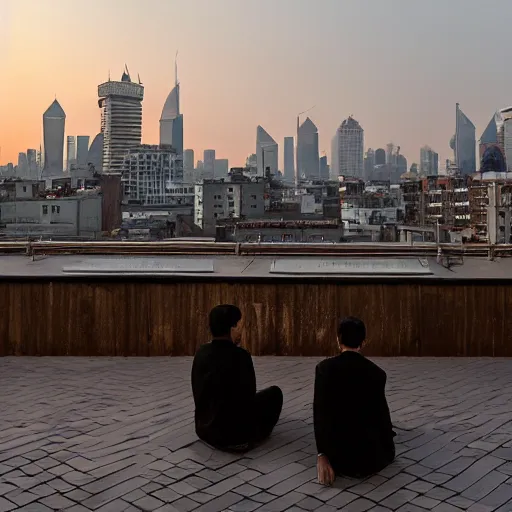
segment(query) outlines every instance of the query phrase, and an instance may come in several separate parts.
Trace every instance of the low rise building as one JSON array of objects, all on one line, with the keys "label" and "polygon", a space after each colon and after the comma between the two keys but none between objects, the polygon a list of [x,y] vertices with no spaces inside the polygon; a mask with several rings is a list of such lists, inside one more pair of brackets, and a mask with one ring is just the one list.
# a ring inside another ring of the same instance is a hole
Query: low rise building
[{"label": "low rise building", "polygon": [[205,180],[195,185],[194,224],[201,228],[206,236],[215,234],[217,223],[222,220],[230,220],[263,217],[265,210],[265,184],[263,179],[252,180],[243,176],[232,175],[226,180]]}]

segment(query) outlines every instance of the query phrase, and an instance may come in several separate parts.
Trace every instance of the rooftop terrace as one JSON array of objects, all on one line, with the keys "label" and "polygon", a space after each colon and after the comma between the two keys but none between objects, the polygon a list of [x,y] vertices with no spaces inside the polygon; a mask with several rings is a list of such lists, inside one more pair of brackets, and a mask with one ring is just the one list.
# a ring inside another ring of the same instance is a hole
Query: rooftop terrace
[{"label": "rooftop terrace", "polygon": [[189,381],[191,358],[114,359],[84,358],[4,358],[0,360],[0,511],[98,510],[107,511],[158,510],[164,512],[216,511],[347,511],[454,512],[465,510],[472,512],[512,511],[512,361],[503,359],[376,359],[388,374],[387,394],[397,435],[397,460],[382,472],[364,481],[339,478],[331,489],[316,484],[316,455],[312,423],[312,401],[315,358],[254,358],[259,388],[274,382],[282,387],[285,397],[284,411],[272,437],[254,451],[238,456],[215,452],[195,438],[193,423],[193,404]]}]

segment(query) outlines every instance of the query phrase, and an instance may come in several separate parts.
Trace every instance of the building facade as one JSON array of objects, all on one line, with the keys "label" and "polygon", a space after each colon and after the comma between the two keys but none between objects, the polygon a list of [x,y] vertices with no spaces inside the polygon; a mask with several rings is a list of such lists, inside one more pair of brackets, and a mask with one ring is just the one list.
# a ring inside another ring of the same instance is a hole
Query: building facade
[{"label": "building facade", "polygon": [[66,155],[66,171],[70,173],[71,166],[76,164],[76,144],[74,136],[67,136]]},{"label": "building facade", "polygon": [[364,131],[358,122],[354,118],[350,117],[343,121],[337,131],[333,143],[333,151],[335,155],[336,168],[332,169],[332,174],[333,178],[339,176],[351,176],[363,179],[364,175]]},{"label": "building facade", "polygon": [[278,175],[278,145],[273,138],[269,135],[267,131],[260,126],[257,127],[256,144],[257,172],[257,176],[261,177],[266,176],[266,171],[269,170],[271,175]]},{"label": "building facade", "polygon": [[28,173],[30,179],[39,179],[39,170],[37,160],[37,149],[27,149],[27,155]]},{"label": "building facade", "polygon": [[89,144],[90,138],[89,136],[79,135],[76,140],[77,140],[76,145],[76,165],[81,168],[85,168],[87,165],[87,160],[89,148]]},{"label": "building facade", "polygon": [[44,162],[43,176],[47,177],[62,175],[64,168],[64,139],[66,115],[56,98],[43,115]]},{"label": "building facade", "polygon": [[129,203],[143,205],[175,205],[184,204],[188,201],[192,203],[193,187],[183,183],[183,167],[181,159],[172,146],[160,146],[143,145],[130,149],[124,157],[122,179],[125,192],[125,200]]},{"label": "building facade", "polygon": [[215,150],[209,149],[204,150],[203,160],[203,164],[202,177],[206,179],[213,179],[214,175],[214,168],[215,164],[216,154]]},{"label": "building facade", "polygon": [[425,146],[420,149],[420,160],[419,171],[422,176],[435,176],[439,174],[438,169],[438,153],[434,152],[429,146]]},{"label": "building facade", "polygon": [[28,161],[26,153],[22,152],[20,152],[18,156],[18,160],[17,171],[16,170],[17,177],[23,178],[27,178],[29,173],[28,168]]},{"label": "building facade", "polygon": [[226,181],[210,180],[205,180],[195,186],[194,223],[203,230],[205,235],[214,235],[218,221],[249,218],[262,218],[265,212],[265,184],[263,180]]},{"label": "building facade", "polygon": [[284,172],[283,177],[286,182],[290,183],[294,182],[295,176],[295,160],[294,141],[294,137],[284,137]]},{"label": "building facade", "polygon": [[183,155],[184,148],[183,135],[183,116],[180,112],[180,86],[177,73],[177,64],[175,67],[175,84],[167,98],[163,108],[160,120],[160,145],[170,145],[175,149],[178,155]]},{"label": "building facade", "polygon": [[102,114],[103,151],[102,160],[102,170],[106,172],[122,172],[124,158],[127,151],[140,145],[142,133],[142,104],[144,93],[144,87],[139,83],[133,83],[127,69],[122,76],[121,81],[108,81],[98,87],[99,104]]},{"label": "building facade", "polygon": [[229,169],[229,163],[228,159],[215,159],[214,164],[214,177],[215,179],[222,178],[226,178],[228,177]]},{"label": "building facade", "polygon": [[476,172],[476,137],[475,126],[471,121],[462,111],[457,102],[456,107],[456,123],[455,146],[455,163],[458,170],[461,175],[468,175]]},{"label": "building facade", "polygon": [[309,117],[298,127],[297,154],[297,158],[296,181],[303,179],[319,179],[319,139],[318,130],[316,126]]},{"label": "building facade", "polygon": [[190,149],[185,149],[183,153],[183,166],[184,176],[183,178],[185,183],[193,183],[195,180],[195,161],[194,150]]}]

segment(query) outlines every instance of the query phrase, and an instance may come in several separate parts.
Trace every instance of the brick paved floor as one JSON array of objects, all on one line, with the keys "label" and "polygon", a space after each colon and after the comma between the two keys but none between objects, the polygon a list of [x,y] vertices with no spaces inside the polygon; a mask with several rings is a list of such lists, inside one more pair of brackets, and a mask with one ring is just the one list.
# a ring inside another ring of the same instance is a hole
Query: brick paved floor
[{"label": "brick paved floor", "polygon": [[195,439],[193,427],[193,406],[189,382],[191,359],[106,359],[0,358],[0,511],[96,510],[107,511],[158,510],[164,512],[215,511],[350,511],[453,512],[466,509],[471,512],[512,511],[512,360],[472,359],[385,359],[377,361],[388,373],[388,398],[397,435],[397,461],[380,473],[364,481],[339,479],[331,489],[315,484],[315,450],[312,427],[312,386],[316,359],[262,358],[255,360],[259,388],[274,382],[283,388],[285,399],[283,414],[272,438],[254,451],[241,457],[215,452]]}]

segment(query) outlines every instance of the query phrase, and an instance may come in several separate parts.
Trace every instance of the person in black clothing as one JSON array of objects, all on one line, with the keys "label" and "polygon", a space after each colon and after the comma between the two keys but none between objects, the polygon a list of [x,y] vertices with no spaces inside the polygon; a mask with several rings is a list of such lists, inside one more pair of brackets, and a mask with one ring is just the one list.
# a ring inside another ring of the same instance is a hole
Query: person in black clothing
[{"label": "person in black clothing", "polygon": [[246,451],[269,436],[278,421],[283,403],[283,393],[277,385],[256,393],[256,378],[252,358],[246,350],[238,346],[241,340],[242,316],[238,308],[231,305],[221,305],[214,308],[209,314],[209,324],[212,337],[212,341],[200,347],[194,358],[192,369],[192,387],[195,405],[195,422],[196,432],[199,438],[213,447],[227,451]]},{"label": "person in black clothing", "polygon": [[319,482],[328,486],[334,482],[336,474],[359,478],[378,472],[391,463],[395,457],[394,434],[385,394],[386,374],[382,369],[359,353],[366,336],[366,328],[362,321],[352,316],[341,321],[338,328],[338,342],[341,352],[338,356],[324,360],[316,366],[314,397],[314,428],[318,455],[317,466]]}]

